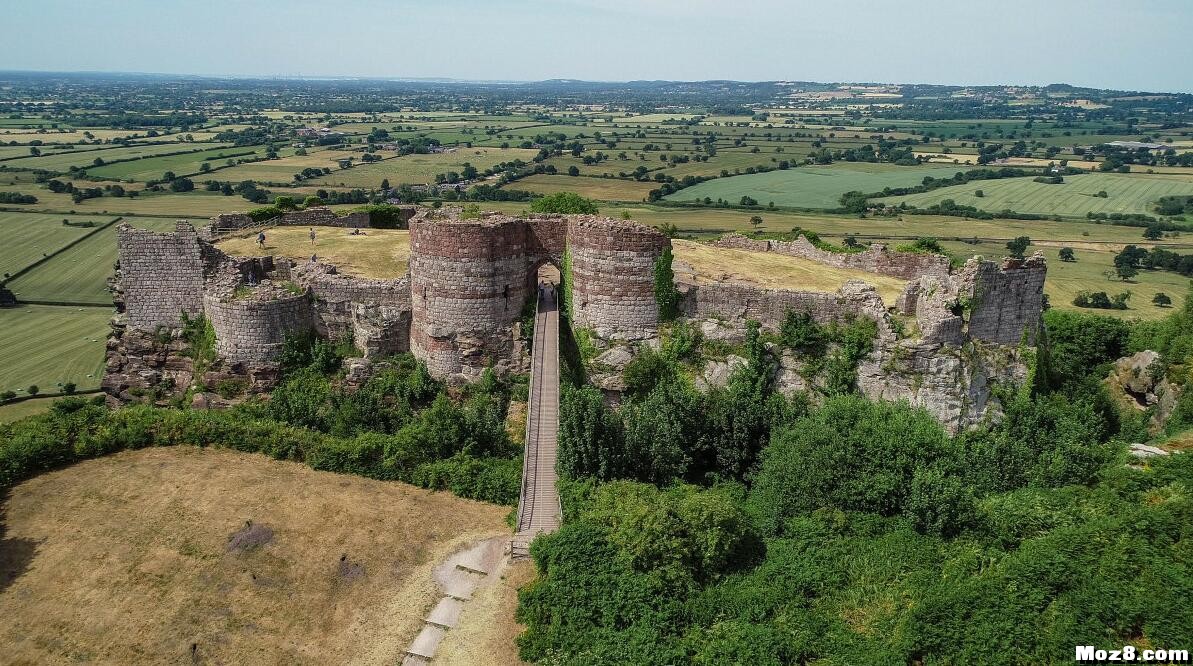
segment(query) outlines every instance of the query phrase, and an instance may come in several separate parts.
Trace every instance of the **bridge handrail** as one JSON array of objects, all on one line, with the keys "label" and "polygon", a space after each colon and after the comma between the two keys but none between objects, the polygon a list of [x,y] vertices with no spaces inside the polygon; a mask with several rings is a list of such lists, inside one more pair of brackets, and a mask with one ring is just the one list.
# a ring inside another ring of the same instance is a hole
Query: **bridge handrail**
[{"label": "bridge handrail", "polygon": [[526,494],[528,481],[530,474],[530,449],[532,442],[532,425],[534,421],[532,411],[533,401],[535,396],[534,392],[538,384],[535,380],[535,362],[537,358],[540,339],[540,324],[539,315],[541,300],[536,288],[536,301],[534,335],[534,340],[532,344],[532,362],[528,392],[528,400],[525,433],[523,471],[516,528],[521,530],[526,509]]}]

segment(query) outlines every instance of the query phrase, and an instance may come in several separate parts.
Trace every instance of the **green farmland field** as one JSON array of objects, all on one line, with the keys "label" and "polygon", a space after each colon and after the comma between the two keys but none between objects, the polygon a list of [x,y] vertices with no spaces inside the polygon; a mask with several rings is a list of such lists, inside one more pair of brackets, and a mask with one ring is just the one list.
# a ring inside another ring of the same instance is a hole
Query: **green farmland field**
[{"label": "green farmland field", "polygon": [[199,152],[141,159],[97,167],[92,167],[87,170],[88,174],[93,177],[121,180],[125,179],[142,181],[161,178],[164,172],[170,171],[180,175],[199,173],[201,163],[210,163],[213,168],[221,167],[227,159],[247,159],[265,156],[265,146],[245,146],[243,147],[225,147]]},{"label": "green farmland field", "polygon": [[[909,205],[925,207],[950,198],[960,205],[967,205],[994,212],[1009,209],[1019,212],[1083,217],[1088,213],[1130,213],[1153,214],[1152,204],[1165,195],[1193,195],[1193,176],[1172,174],[1114,174],[1092,173],[1065,177],[1065,182],[1057,185],[1038,183],[1031,178],[1020,178],[980,182],[943,188],[924,193],[881,199],[885,203],[896,205],[905,202]],[[1094,196],[1103,189],[1107,194],[1106,199]],[[979,198],[974,194],[980,188],[985,196]]]},{"label": "green farmland field", "polygon": [[74,382],[80,390],[98,387],[102,374],[103,360],[109,320],[113,313],[107,308],[84,308],[23,305],[15,308],[0,309],[0,391],[12,390],[23,396],[28,385],[35,384],[44,392],[57,391],[58,382]]},{"label": "green farmland field", "polygon": [[391,158],[368,164],[359,164],[349,169],[340,171],[307,182],[311,184],[363,188],[377,188],[383,179],[388,179],[393,187],[403,183],[416,184],[434,183],[436,174],[452,171],[460,172],[465,162],[482,171],[499,163],[512,161],[518,159],[528,162],[538,153],[534,149],[505,149],[486,147],[463,148],[436,154],[415,154]]},{"label": "green farmland field", "polygon": [[[108,161],[158,155],[192,149],[198,149],[204,146],[182,146],[176,143],[169,144],[145,145],[97,150],[81,149],[76,151],[56,152],[38,157],[29,157],[5,161],[4,166],[27,169],[41,169],[65,172],[72,166],[85,167],[92,167],[94,160],[98,158]],[[216,144],[211,147],[220,147],[228,144]]]},{"label": "green farmland field", "polygon": [[95,231],[94,227],[78,227],[63,225],[61,220],[66,217],[75,222],[92,221],[98,226],[111,221],[110,217],[89,217],[74,215],[53,215],[12,212],[0,212],[0,238],[4,239],[0,247],[0,275],[13,273],[28,266],[44,256],[52,253],[68,243]]},{"label": "green farmland field", "polygon": [[886,187],[917,186],[925,176],[950,177],[958,171],[958,167],[900,167],[888,164],[850,163],[845,165],[833,165],[821,167],[807,167],[714,179],[669,195],[666,199],[673,201],[692,201],[705,198],[722,199],[735,203],[745,196],[751,196],[763,206],[772,201],[779,206],[806,208],[836,208],[841,194],[854,190],[869,192],[879,191]]},{"label": "green farmland field", "polygon": [[[115,242],[117,226],[112,226],[90,236],[27,273],[10,282],[7,287],[21,300],[107,304],[111,302],[111,296],[107,288],[106,280],[112,274],[117,255]],[[139,227],[160,231],[173,230],[174,220],[156,218],[140,218],[129,222]]]}]

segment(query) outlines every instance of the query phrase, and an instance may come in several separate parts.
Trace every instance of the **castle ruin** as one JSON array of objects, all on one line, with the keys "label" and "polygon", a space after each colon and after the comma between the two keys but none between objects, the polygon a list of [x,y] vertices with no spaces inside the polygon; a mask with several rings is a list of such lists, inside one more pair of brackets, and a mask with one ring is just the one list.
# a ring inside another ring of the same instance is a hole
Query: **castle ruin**
[{"label": "castle ruin", "polygon": [[[658,345],[661,324],[655,265],[672,242],[658,231],[634,222],[591,216],[485,214],[478,219],[463,219],[453,211],[422,211],[410,218],[410,266],[405,276],[384,280],[344,275],[325,263],[227,255],[211,242],[213,234],[250,228],[248,216],[219,216],[200,231],[181,221],[173,233],[156,233],[123,226],[118,230],[119,272],[113,288],[119,313],[109,345],[104,389],[114,401],[132,401],[150,391],[178,394],[193,385],[211,386],[224,379],[243,381],[254,391],[267,391],[278,379],[277,359],[287,334],[311,331],[330,338],[351,337],[364,356],[353,369],[394,353],[411,351],[434,376],[456,383],[476,379],[487,367],[499,372],[527,372],[530,351],[520,329],[525,305],[534,295],[539,268],[551,263],[564,275],[570,327],[585,330],[600,352],[589,380],[610,392],[624,388],[619,373],[637,352]],[[746,282],[700,283],[677,270],[678,316],[702,329],[707,339],[741,340],[749,320],[776,332],[788,312],[805,312],[821,324],[868,317],[878,324],[874,350],[858,367],[857,388],[870,398],[903,399],[927,409],[953,432],[975,425],[999,412],[993,389],[999,383],[1022,383],[1028,375],[1026,352],[1034,344],[1041,325],[1045,263],[1042,257],[996,263],[975,258],[954,271],[945,256],[891,251],[879,244],[852,254],[827,253],[801,237],[792,242],[757,240],[731,234],[713,244],[725,247],[773,253],[909,280],[896,302],[888,305],[865,281],[849,281],[835,293],[766,288]],[[197,368],[176,333],[185,319],[204,315],[215,333],[216,364]],[[785,392],[810,388],[797,359],[782,350],[776,385]],[[367,216],[343,220],[330,213],[303,211],[287,224],[367,227]]]}]

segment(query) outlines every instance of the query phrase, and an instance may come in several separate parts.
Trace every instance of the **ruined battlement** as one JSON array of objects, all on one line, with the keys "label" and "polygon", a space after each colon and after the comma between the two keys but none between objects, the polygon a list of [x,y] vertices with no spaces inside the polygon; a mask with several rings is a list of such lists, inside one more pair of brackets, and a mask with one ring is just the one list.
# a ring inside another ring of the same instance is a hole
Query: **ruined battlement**
[{"label": "ruined battlement", "polygon": [[771,252],[811,260],[833,267],[858,270],[905,279],[912,279],[931,272],[948,272],[950,263],[947,257],[932,254],[892,251],[883,244],[876,243],[859,252],[832,252],[818,248],[803,235],[792,241],[753,239],[737,234],[729,234],[711,243],[715,246],[763,252]]}]

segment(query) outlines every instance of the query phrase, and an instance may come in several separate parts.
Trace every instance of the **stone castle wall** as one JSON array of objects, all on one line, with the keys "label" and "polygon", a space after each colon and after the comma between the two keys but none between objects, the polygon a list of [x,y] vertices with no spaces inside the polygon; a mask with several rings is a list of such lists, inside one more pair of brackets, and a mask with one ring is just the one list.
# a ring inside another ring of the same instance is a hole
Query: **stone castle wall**
[{"label": "stone castle wall", "polygon": [[160,326],[177,328],[182,312],[195,317],[203,312],[203,298],[205,265],[204,248],[195,229],[187,222],[179,222],[174,233],[158,233],[122,225],[117,230],[117,247],[120,265],[120,282],[126,318],[130,327],[151,332]]},{"label": "stone castle wall", "polygon": [[[206,228],[210,235],[218,231],[231,231],[263,225],[290,226],[316,226],[346,228],[367,228],[371,226],[370,217],[367,212],[353,212],[343,215],[338,215],[330,208],[319,206],[300,210],[285,212],[278,217],[258,222],[245,213],[235,213],[221,214],[214,217]],[[413,209],[409,209],[410,214],[413,215]]]},{"label": "stone castle wall", "polygon": [[411,307],[409,276],[389,280],[364,278],[339,274],[329,264],[296,264],[290,272],[293,281],[311,290],[313,298],[313,322],[316,332],[331,339],[341,337],[353,331],[353,314],[356,306],[360,304],[389,307],[409,311]]},{"label": "stone castle wall", "polygon": [[216,334],[216,350],[219,356],[233,363],[266,363],[275,361],[282,348],[286,334],[308,331],[312,326],[312,310],[309,292],[301,295],[260,299],[251,297],[239,299],[208,294],[204,296],[204,310]]},{"label": "stone castle wall", "polygon": [[807,313],[819,324],[839,323],[857,316],[865,316],[880,322],[886,321],[887,313],[881,298],[872,286],[859,281],[851,281],[842,286],[837,293],[815,292],[770,289],[748,283],[730,282],[707,284],[680,284],[682,316],[702,320],[717,319],[739,328],[749,321],[757,321],[765,329],[777,332],[788,312]]},{"label": "stone castle wall", "polygon": [[713,246],[764,252],[771,252],[810,260],[837,268],[852,269],[907,279],[911,279],[930,272],[949,272],[949,258],[938,255],[892,251],[882,244],[873,244],[865,251],[850,253],[837,253],[818,249],[802,235],[793,241],[779,241],[752,239],[736,234],[729,234],[713,242]]},{"label": "stone castle wall", "polygon": [[993,262],[971,260],[959,272],[963,290],[969,294],[971,311],[968,326],[968,334],[971,338],[1006,345],[1016,345],[1024,341],[1034,345],[1041,325],[1046,267],[1044,256],[1038,254],[1026,259],[1007,258],[999,265]]},{"label": "stone castle wall", "polygon": [[571,219],[567,234],[567,241],[572,281],[572,326],[594,330],[600,337],[611,339],[641,339],[656,336],[659,323],[659,310],[654,288],[654,264],[671,241],[656,230],[632,222],[592,217]]}]

